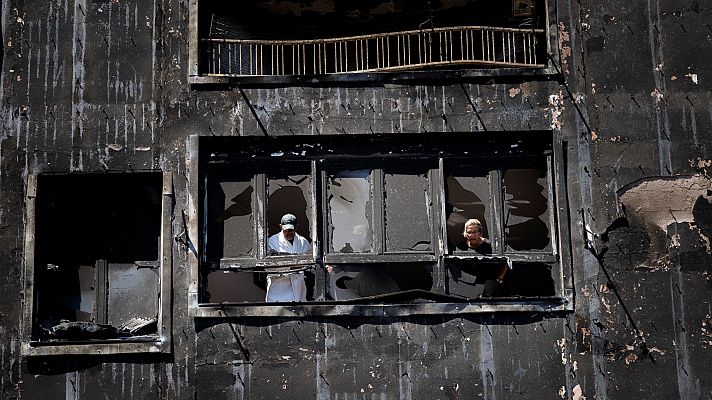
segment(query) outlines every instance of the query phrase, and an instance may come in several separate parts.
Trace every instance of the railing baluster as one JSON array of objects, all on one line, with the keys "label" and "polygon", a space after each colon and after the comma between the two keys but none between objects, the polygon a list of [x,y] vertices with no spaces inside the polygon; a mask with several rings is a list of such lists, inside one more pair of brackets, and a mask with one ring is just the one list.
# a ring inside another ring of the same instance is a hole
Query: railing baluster
[{"label": "railing baluster", "polygon": [[397,48],[398,52],[397,57],[397,65],[400,66],[401,64],[401,48],[400,39],[400,35],[398,35],[397,38]]},{"label": "railing baluster", "polygon": [[467,43],[469,42],[468,31],[465,27],[459,31],[460,51],[459,61],[465,61],[468,59],[467,56],[468,49],[467,48]]},{"label": "railing baluster", "polygon": [[[546,34],[545,30],[468,26],[452,28],[433,28],[425,30],[397,32],[390,34],[373,34],[344,38],[313,40],[283,41],[223,39],[202,39],[208,48],[207,71],[210,75],[250,76],[311,75],[371,71],[375,70],[388,71],[406,70],[412,67],[450,63],[462,65],[483,64],[506,66],[538,66],[537,48],[539,40]],[[289,61],[290,51],[292,60],[291,70],[287,70]],[[311,64],[307,58],[311,52]]]},{"label": "railing baluster", "polygon": [[383,37],[383,41],[385,42],[384,56],[384,60],[386,60],[386,67],[390,67],[391,63],[390,58],[391,58],[390,54],[390,41],[388,37]]},{"label": "railing baluster", "polygon": [[453,32],[451,31],[450,30],[447,34],[448,37],[449,35],[449,56],[448,60],[450,61],[454,61],[453,50]]}]

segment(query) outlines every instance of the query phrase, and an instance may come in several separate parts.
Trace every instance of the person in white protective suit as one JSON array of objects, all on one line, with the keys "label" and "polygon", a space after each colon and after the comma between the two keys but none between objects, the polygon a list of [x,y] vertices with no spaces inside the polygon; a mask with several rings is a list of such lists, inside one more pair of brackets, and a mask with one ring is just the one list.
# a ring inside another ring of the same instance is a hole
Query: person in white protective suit
[{"label": "person in white protective suit", "polygon": [[[293,272],[274,274],[269,274],[267,278],[267,285],[266,302],[291,302],[306,301],[306,289],[304,272],[300,271],[298,272]],[[278,254],[303,254],[311,251],[311,244],[294,230],[297,225],[297,218],[292,214],[285,214],[281,219],[280,225],[281,231],[277,234],[271,236],[268,240],[268,247],[270,252],[275,252]]]}]

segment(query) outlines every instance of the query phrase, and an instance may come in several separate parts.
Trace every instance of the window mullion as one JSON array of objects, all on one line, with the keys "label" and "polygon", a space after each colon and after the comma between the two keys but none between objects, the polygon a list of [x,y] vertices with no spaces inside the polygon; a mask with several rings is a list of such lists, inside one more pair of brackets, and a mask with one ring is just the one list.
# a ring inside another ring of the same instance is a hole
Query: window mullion
[{"label": "window mullion", "polygon": [[320,219],[319,230],[322,240],[320,245],[321,255],[331,253],[332,241],[330,226],[330,213],[328,201],[327,184],[326,172],[323,170],[318,171],[318,172],[317,178],[319,181],[321,190],[319,193],[319,197],[320,203],[315,204],[315,210],[319,210],[318,212],[323,217]]},{"label": "window mullion", "polygon": [[502,181],[502,173],[500,168],[489,172],[491,205],[493,212],[493,231],[490,235],[490,238],[493,242],[493,250],[495,254],[503,254],[506,252],[505,235],[505,229],[506,223],[504,213],[504,201]]},{"label": "window mullion", "polygon": [[108,318],[108,261],[105,259],[100,259],[95,262],[96,290],[96,298],[95,302],[96,306],[96,323],[101,324],[108,324]]},{"label": "window mullion", "polygon": [[207,255],[208,241],[212,239],[208,236],[208,228],[209,222],[208,222],[209,198],[209,177],[206,173],[203,178],[202,195],[202,204],[201,206],[203,210],[202,215],[202,223],[200,247],[199,260],[199,265],[205,265],[207,262]]},{"label": "window mullion", "polygon": [[383,254],[385,251],[385,223],[386,225],[384,206],[385,208],[384,179],[383,169],[373,169],[372,195],[372,221],[371,221],[374,239],[373,241],[374,251],[375,254]]},{"label": "window mullion", "polygon": [[547,207],[549,211],[549,229],[551,237],[552,252],[555,256],[559,254],[559,250],[558,233],[556,227],[556,217],[557,213],[554,188],[553,185],[553,177],[552,158],[549,154],[546,159],[547,175],[546,174],[547,186]]},{"label": "window mullion", "polygon": [[445,207],[446,204],[444,168],[444,160],[441,156],[437,170],[431,170],[431,180],[430,185],[433,215],[433,245],[436,256],[441,256],[448,253],[447,240],[447,219]]},{"label": "window mullion", "polygon": [[443,255],[447,253],[447,232],[445,206],[445,190],[444,167],[444,160],[441,156],[438,161],[438,168],[430,170],[430,191],[432,204],[430,208],[432,215],[432,231],[433,249],[438,261],[435,265],[434,278],[434,289],[436,292],[445,293],[447,280],[445,262]]},{"label": "window mullion", "polygon": [[553,151],[553,167],[552,174],[549,178],[553,187],[553,191],[548,194],[556,208],[551,209],[551,214],[555,214],[557,224],[551,228],[551,232],[556,232],[556,238],[559,254],[555,257],[557,261],[556,267],[558,271],[552,274],[555,280],[561,282],[557,284],[557,293],[561,289],[561,293],[564,297],[573,298],[573,280],[571,268],[571,240],[569,228],[570,224],[570,217],[568,214],[567,190],[565,182],[566,176],[566,163],[565,159],[566,149],[565,143],[560,140],[554,140]]},{"label": "window mullion", "polygon": [[324,300],[326,291],[326,277],[323,265],[324,265],[322,256],[323,252],[322,247],[324,242],[323,239],[323,215],[321,201],[324,197],[322,195],[322,191],[324,187],[323,176],[318,168],[318,163],[315,159],[310,162],[311,172],[311,189],[310,197],[312,204],[311,226],[312,238],[312,256],[317,265],[314,271],[315,276],[314,295],[314,300]]},{"label": "window mullion", "polygon": [[256,174],[254,178],[255,180],[255,194],[253,197],[253,209],[256,210],[255,217],[255,232],[254,236],[256,239],[256,259],[265,259],[267,252],[267,240],[266,235],[267,231],[266,214],[267,186],[265,174]]}]

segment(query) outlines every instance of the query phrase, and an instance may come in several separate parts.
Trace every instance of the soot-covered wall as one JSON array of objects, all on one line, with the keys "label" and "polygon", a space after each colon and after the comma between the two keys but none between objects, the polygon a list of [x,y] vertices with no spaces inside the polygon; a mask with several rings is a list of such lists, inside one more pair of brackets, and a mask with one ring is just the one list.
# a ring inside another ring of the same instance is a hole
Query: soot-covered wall
[{"label": "soot-covered wall", "polygon": [[[2,2],[2,49],[0,91],[0,396],[4,399],[55,399],[382,398],[427,399],[433,398],[712,399],[712,379],[706,369],[712,354],[710,182],[708,172],[712,165],[712,3],[708,1],[642,0],[615,2],[601,0],[555,1],[556,52],[561,79],[430,80],[426,82],[231,87],[191,87],[188,82],[189,5],[193,0],[58,0],[44,1],[10,0]],[[550,130],[565,141],[575,303],[574,312],[559,314],[475,314],[371,319],[358,317],[195,319],[188,315],[189,273],[185,223],[188,207],[187,142],[189,135],[214,136],[356,134],[386,133],[407,140],[412,133],[439,132],[446,141],[450,132]],[[27,357],[20,356],[28,176],[39,173],[122,171],[163,170],[173,174],[172,267],[171,281],[172,349],[163,355]]]}]

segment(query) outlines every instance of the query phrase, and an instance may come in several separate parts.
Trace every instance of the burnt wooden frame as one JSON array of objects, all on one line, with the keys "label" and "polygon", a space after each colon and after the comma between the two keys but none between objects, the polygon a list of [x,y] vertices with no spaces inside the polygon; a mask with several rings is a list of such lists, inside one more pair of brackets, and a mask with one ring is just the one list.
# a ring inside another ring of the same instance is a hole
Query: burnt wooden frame
[{"label": "burnt wooden frame", "polygon": [[[564,154],[565,144],[559,136],[559,132],[549,133],[552,140],[550,153],[547,157],[548,204],[550,212],[551,252],[501,252],[492,256],[498,258],[505,257],[511,262],[533,263],[538,262],[551,264],[556,293],[555,297],[513,299],[507,298],[472,299],[465,301],[453,298],[451,303],[444,294],[438,302],[419,304],[352,304],[336,301],[322,302],[325,285],[315,287],[315,301],[275,305],[268,303],[200,303],[200,279],[202,265],[197,243],[189,239],[190,284],[189,289],[189,313],[195,317],[219,318],[236,316],[247,317],[276,316],[295,317],[353,315],[377,317],[495,312],[568,312],[573,310],[573,293],[568,206],[566,187]],[[444,158],[439,157],[437,170],[430,170],[430,182],[433,222],[441,227],[433,226],[433,254],[423,253],[397,254],[339,254],[330,261],[337,263],[362,264],[374,262],[426,262],[433,266],[433,291],[443,293],[446,279],[445,266],[449,259],[467,259],[483,257],[459,253],[448,254],[445,222],[445,190],[436,189],[443,187]],[[313,228],[313,264],[305,260],[303,264],[314,265],[317,282],[325,282],[324,265],[331,255],[322,249],[324,242],[323,233],[327,227],[324,201],[319,208],[316,195],[324,199],[325,176],[312,160],[312,179],[314,202],[312,223],[318,225]],[[202,136],[192,135],[187,143],[189,179],[188,183],[189,199],[188,237],[198,239],[200,226],[198,218],[200,201],[199,184],[201,177],[200,142]],[[280,262],[275,261],[248,266],[244,269],[266,269],[280,267]],[[489,189],[501,191],[499,181]],[[226,265],[227,269],[243,269],[237,265]],[[236,141],[241,138],[228,138]]]},{"label": "burnt wooden frame", "polygon": [[[384,199],[385,188],[384,171],[387,167],[378,165],[368,167],[372,172],[372,177],[369,184],[372,195],[370,215],[372,224],[372,233],[373,253],[341,253],[330,250],[331,244],[331,239],[328,234],[324,234],[322,241],[324,245],[322,252],[324,264],[364,264],[377,262],[386,263],[436,262],[442,254],[438,230],[434,228],[442,223],[438,210],[441,204],[434,194],[442,183],[437,169],[427,168],[428,187],[434,203],[427,208],[432,220],[431,235],[432,251],[417,251],[405,252],[387,251],[386,247],[385,218],[384,214],[385,210]],[[359,167],[340,165],[336,163],[326,163],[326,166],[317,171],[322,190],[320,194],[321,213],[323,220],[320,228],[322,233],[328,232],[330,225],[328,218],[329,213],[328,194],[325,189],[326,183],[327,170],[341,170],[358,169]],[[400,162],[398,166],[413,164],[418,160],[407,159]]]},{"label": "burnt wooden frame", "polygon": [[[557,227],[558,216],[555,211],[558,200],[554,195],[557,187],[554,183],[554,174],[556,170],[553,154],[547,154],[545,162],[546,167],[547,195],[548,225],[551,236],[551,250],[525,250],[521,251],[507,250],[505,228],[505,219],[503,215],[505,208],[504,188],[502,184],[503,180],[503,173],[508,163],[501,163],[488,172],[490,183],[489,191],[490,199],[490,207],[493,211],[492,220],[489,237],[493,248],[493,256],[504,256],[512,261],[537,262],[543,262],[554,263],[558,255],[560,246],[558,238],[559,234]],[[454,256],[461,259],[468,258],[467,253],[445,250],[445,257]],[[455,160],[451,158],[447,160],[441,159],[441,167],[446,163],[451,164]],[[471,166],[477,166],[464,160],[460,165]]]},{"label": "burnt wooden frame", "polygon": [[33,340],[32,335],[34,324],[34,285],[35,255],[37,175],[29,175],[26,183],[24,259],[23,272],[23,289],[22,320],[20,336],[21,342],[21,355],[27,356],[82,355],[101,355],[143,353],[170,353],[172,349],[172,240],[171,227],[173,207],[173,188],[172,173],[162,171],[161,210],[161,231],[159,243],[160,271],[159,269],[160,287],[158,307],[157,340],[148,340],[116,339],[106,340],[41,342]]},{"label": "burnt wooden frame", "polygon": [[[312,254],[278,255],[268,255],[267,216],[267,174],[263,172],[250,173],[254,189],[251,201],[255,219],[253,236],[256,252],[254,256],[232,257],[225,257],[220,259],[216,269],[253,270],[260,270],[264,268],[277,267],[288,265],[302,265],[306,266],[314,264],[315,245],[312,249]],[[208,263],[207,256],[204,246],[207,235],[207,222],[204,215],[201,246],[201,263]],[[310,199],[314,205],[314,198],[315,186],[313,178],[310,193]],[[316,232],[318,228],[313,220],[310,227],[312,232]],[[312,166],[309,174],[314,175],[314,166]]]},{"label": "burnt wooden frame", "polygon": [[385,82],[406,82],[434,80],[439,81],[455,79],[487,80],[494,79],[522,79],[531,80],[538,79],[549,80],[554,79],[563,81],[563,74],[559,67],[561,58],[558,42],[558,10],[556,1],[544,0],[546,12],[544,14],[545,21],[546,53],[546,67],[540,68],[469,68],[458,70],[420,70],[405,72],[343,73],[337,74],[306,76],[272,76],[242,77],[208,76],[200,73],[199,62],[199,53],[200,40],[198,27],[199,19],[199,0],[190,0],[189,5],[188,40],[188,83],[192,85],[214,86],[233,85],[249,86],[280,85],[300,85],[358,83]]}]

